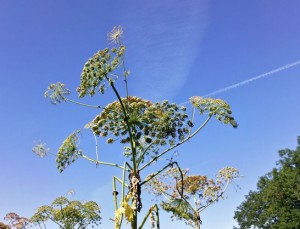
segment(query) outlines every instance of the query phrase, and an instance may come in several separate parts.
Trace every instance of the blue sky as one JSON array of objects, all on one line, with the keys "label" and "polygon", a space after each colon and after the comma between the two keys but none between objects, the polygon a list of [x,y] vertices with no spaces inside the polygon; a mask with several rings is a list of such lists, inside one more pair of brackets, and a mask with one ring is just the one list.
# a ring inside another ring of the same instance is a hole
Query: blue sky
[{"label": "blue sky", "polygon": [[[15,1],[1,1],[0,14],[0,89],[1,104],[0,157],[1,161],[0,218],[12,210],[24,216],[31,216],[39,205],[48,204],[56,197],[64,195],[71,189],[76,190],[73,198],[81,200],[95,200],[102,206],[103,228],[113,228],[108,218],[112,217],[111,175],[120,175],[118,170],[108,167],[99,167],[82,160],[69,167],[64,173],[60,174],[56,168],[54,157],[38,158],[31,151],[32,146],[39,140],[47,143],[54,154],[61,143],[72,131],[82,127],[96,116],[97,111],[75,106],[71,104],[51,105],[49,101],[43,98],[43,94],[49,83],[63,81],[73,92],[72,98],[76,98],[75,88],[79,85],[80,74],[84,64],[90,56],[107,45],[106,35],[115,25],[121,25],[125,32],[127,66],[131,71],[129,82],[129,92],[147,99],[160,100],[165,98],[178,103],[185,103],[192,95],[205,95],[293,62],[300,60],[300,4],[298,0],[279,1],[236,1],[191,0],[139,1],[135,0],[121,1],[59,1]],[[218,170],[228,165],[239,169],[244,178],[235,182],[241,189],[232,186],[227,193],[228,198],[207,209],[202,216],[204,229],[228,229],[234,225],[233,213],[250,189],[254,189],[259,176],[263,175],[275,165],[278,149],[296,147],[296,138],[300,133],[299,113],[300,65],[217,95],[229,103],[239,124],[238,130],[213,121],[192,141],[178,150],[178,160],[182,167],[188,167],[192,173],[215,175]],[[121,148],[112,148],[104,144],[100,148],[102,159],[122,161]],[[87,134],[82,138],[82,144],[87,152],[93,150],[93,138]],[[104,105],[114,99],[109,94],[103,97],[95,97],[94,103]],[[172,222],[172,228],[182,228],[184,224]],[[170,224],[168,216],[164,216],[163,227]]]}]

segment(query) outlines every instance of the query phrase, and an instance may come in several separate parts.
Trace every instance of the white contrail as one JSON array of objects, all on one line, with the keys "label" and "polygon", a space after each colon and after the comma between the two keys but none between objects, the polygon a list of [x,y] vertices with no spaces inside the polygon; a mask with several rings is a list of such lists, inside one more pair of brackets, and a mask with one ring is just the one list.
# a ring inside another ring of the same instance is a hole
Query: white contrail
[{"label": "white contrail", "polygon": [[249,79],[232,85],[218,90],[205,95],[201,97],[206,97],[214,95],[225,92],[232,89],[236,88],[254,81],[260,79],[274,74],[279,72],[293,67],[300,64],[300,60],[283,66],[281,67],[268,72],[254,77]]}]

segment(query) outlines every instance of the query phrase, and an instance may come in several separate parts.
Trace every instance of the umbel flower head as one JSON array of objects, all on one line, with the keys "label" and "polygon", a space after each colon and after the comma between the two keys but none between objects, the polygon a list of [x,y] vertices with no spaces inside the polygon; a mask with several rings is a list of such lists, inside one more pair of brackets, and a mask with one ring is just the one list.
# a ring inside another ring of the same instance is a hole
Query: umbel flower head
[{"label": "umbel flower head", "polygon": [[70,189],[67,193],[68,196],[71,196],[75,194],[75,190],[74,189]]},{"label": "umbel flower head", "polygon": [[56,160],[57,164],[57,167],[60,171],[61,172],[68,166],[72,163],[74,163],[76,159],[78,159],[82,154],[82,150],[78,148],[79,139],[78,135],[80,132],[80,130],[77,130],[70,134],[67,138],[63,143],[59,149],[58,152]]},{"label": "umbel flower head", "polygon": [[[4,220],[9,221],[9,225],[12,227],[6,226],[2,228],[4,228],[11,229],[9,228],[14,228],[18,229],[27,228],[27,227],[29,223],[29,219],[24,217],[21,217],[17,214],[13,212],[11,212],[5,215]],[[1,226],[1,222],[0,224]]]},{"label": "umbel flower head", "polygon": [[35,145],[32,149],[32,152],[36,154],[38,156],[42,158],[46,156],[47,156],[48,152],[49,154],[50,148],[47,148],[45,143],[43,143],[39,142],[39,143]]},{"label": "umbel flower head", "polygon": [[125,106],[127,111],[126,117],[123,113],[121,103],[117,101],[107,105],[103,111],[98,115],[95,118],[92,122],[91,129],[97,136],[108,137],[107,143],[113,143],[119,139],[121,144],[126,144],[130,142],[129,134],[128,132],[127,123],[131,124],[133,138],[137,145],[148,145],[150,149],[156,151],[155,146],[164,146],[168,144],[173,147],[178,142],[183,141],[189,133],[189,128],[193,126],[193,123],[188,118],[185,107],[179,107],[174,103],[170,103],[166,100],[160,103],[151,103],[150,101],[134,96],[129,96],[126,98],[122,98],[122,102]]},{"label": "umbel flower head", "polygon": [[237,122],[235,121],[233,116],[231,115],[232,113],[231,109],[228,103],[227,104],[224,100],[218,99],[209,98],[205,98],[198,96],[194,96],[190,98],[190,100],[191,104],[197,109],[199,110],[200,114],[203,114],[204,112],[208,112],[209,116],[215,116],[216,119],[224,123],[225,124],[230,124],[232,127],[237,128],[238,126]]},{"label": "umbel flower head", "polygon": [[114,27],[113,27],[112,31],[108,33],[108,40],[113,43],[119,43],[121,38],[123,34],[123,30],[121,26],[116,26]]},{"label": "umbel flower head", "polygon": [[51,103],[56,104],[63,102],[61,101],[66,101],[66,96],[70,94],[70,91],[64,86],[66,85],[60,82],[55,83],[57,84],[50,84],[47,89],[44,95],[46,98],[50,98],[51,99]]},{"label": "umbel flower head", "polygon": [[112,83],[116,80],[116,76],[112,77],[110,74],[119,67],[124,54],[126,49],[124,45],[120,45],[116,48],[114,47],[110,49],[106,48],[95,53],[85,64],[81,76],[81,80],[80,85],[77,89],[78,93],[81,98],[89,94],[91,96],[95,95],[99,91],[102,95],[108,87]]}]

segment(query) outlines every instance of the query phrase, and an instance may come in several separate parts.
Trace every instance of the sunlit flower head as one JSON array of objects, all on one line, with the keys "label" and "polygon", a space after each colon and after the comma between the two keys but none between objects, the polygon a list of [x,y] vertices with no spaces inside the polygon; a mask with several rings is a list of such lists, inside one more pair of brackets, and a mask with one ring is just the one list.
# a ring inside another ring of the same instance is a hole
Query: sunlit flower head
[{"label": "sunlit flower head", "polygon": [[47,156],[48,152],[49,154],[50,148],[47,148],[45,143],[41,143],[41,142],[37,144],[32,148],[32,152],[36,154],[38,156],[42,158],[46,156]]},{"label": "sunlit flower head", "polygon": [[121,26],[115,26],[112,30],[112,31],[108,33],[108,40],[114,43],[118,43],[120,40],[123,34],[123,30]]},{"label": "sunlit flower head", "polygon": [[198,103],[203,100],[203,98],[199,96],[192,96],[190,99],[190,101],[193,105]]},{"label": "sunlit flower head", "polygon": [[218,172],[217,178],[222,179],[228,180],[232,180],[238,178],[240,178],[241,177],[238,170],[236,168],[230,167],[226,167],[222,169]]},{"label": "sunlit flower head", "polygon": [[68,196],[74,195],[75,194],[75,190],[74,189],[70,189],[67,193]]},{"label": "sunlit flower head", "polygon": [[66,96],[70,94],[70,92],[65,86],[65,84],[59,82],[55,84],[50,84],[47,89],[44,95],[46,98],[50,98],[51,99],[51,103],[56,104],[60,103],[63,101],[67,101]]}]

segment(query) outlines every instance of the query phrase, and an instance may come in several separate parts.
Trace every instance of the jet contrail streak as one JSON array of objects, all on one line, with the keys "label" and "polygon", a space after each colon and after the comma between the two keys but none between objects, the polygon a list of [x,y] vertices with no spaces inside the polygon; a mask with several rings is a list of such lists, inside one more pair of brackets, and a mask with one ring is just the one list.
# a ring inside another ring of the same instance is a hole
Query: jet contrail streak
[{"label": "jet contrail streak", "polygon": [[279,72],[293,67],[300,64],[300,61],[296,61],[296,62],[291,63],[283,66],[281,67],[268,72],[254,77],[249,79],[232,85],[218,90],[205,95],[201,97],[207,97],[221,93],[225,92],[232,89],[236,88],[254,81],[274,74]]}]

